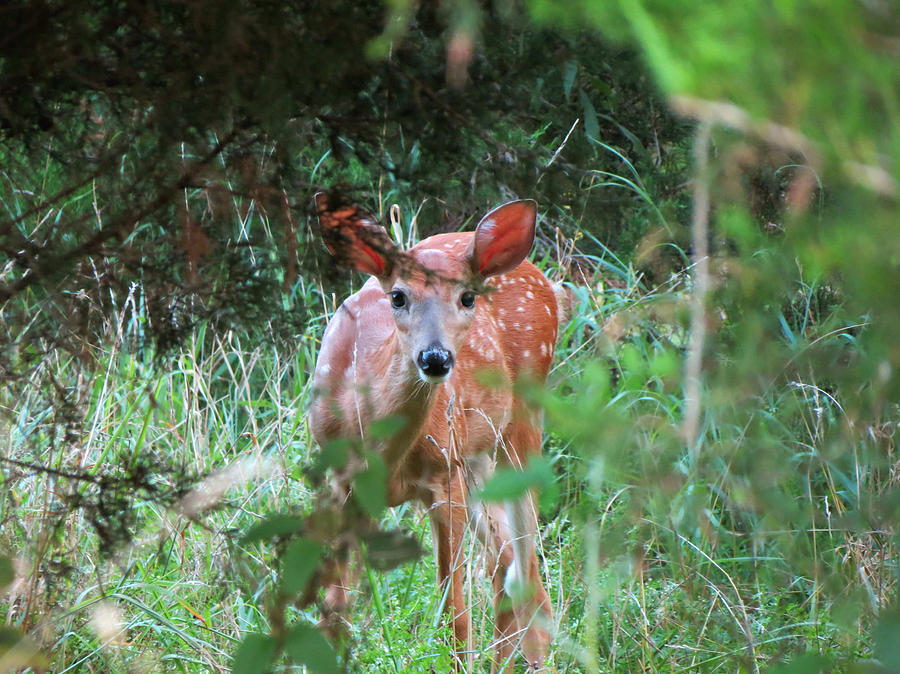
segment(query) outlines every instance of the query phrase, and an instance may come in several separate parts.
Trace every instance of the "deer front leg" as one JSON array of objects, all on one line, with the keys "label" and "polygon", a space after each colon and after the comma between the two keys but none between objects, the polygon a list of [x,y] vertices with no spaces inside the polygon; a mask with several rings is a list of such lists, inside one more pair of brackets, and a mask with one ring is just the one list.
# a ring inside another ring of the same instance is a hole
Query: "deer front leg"
[{"label": "deer front leg", "polygon": [[350,558],[350,551],[347,558],[332,561],[322,607],[322,615],[319,625],[332,641],[340,640],[346,636],[346,621],[351,603],[351,591],[357,586],[358,574],[358,561]]},{"label": "deer front leg", "polygon": [[[347,618],[352,601],[352,593],[357,584],[359,570],[356,536],[351,530],[351,525],[345,521],[342,525],[344,531],[335,541],[335,548],[332,555],[329,555],[324,566],[321,584],[326,588],[322,610],[320,626],[333,642],[346,637]],[[337,479],[332,483],[330,496],[320,506],[324,512],[330,508],[336,513],[343,513],[349,496],[348,482]]]},{"label": "deer front leg", "polygon": [[439,590],[446,593],[445,609],[451,618],[456,642],[458,666],[470,671],[472,666],[473,654],[471,638],[471,620],[465,600],[464,587],[465,558],[463,548],[463,540],[468,518],[463,480],[457,469],[452,468],[453,475],[440,481],[431,488],[432,500],[429,510],[435,554],[437,563]]}]

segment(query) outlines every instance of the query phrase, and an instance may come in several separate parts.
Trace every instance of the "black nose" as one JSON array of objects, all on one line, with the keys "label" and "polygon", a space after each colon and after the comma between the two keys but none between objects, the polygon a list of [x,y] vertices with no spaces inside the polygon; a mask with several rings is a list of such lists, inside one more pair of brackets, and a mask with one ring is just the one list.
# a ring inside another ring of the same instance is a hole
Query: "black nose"
[{"label": "black nose", "polygon": [[434,343],[418,354],[418,365],[421,370],[426,376],[439,377],[447,376],[453,366],[454,361],[452,353],[445,349],[440,344]]}]

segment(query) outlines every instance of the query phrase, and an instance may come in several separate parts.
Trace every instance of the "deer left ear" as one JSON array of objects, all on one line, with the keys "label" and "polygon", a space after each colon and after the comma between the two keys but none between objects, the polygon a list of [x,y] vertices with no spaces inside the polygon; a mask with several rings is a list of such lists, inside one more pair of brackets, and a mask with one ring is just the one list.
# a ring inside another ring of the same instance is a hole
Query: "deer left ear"
[{"label": "deer left ear", "polygon": [[385,230],[370,215],[354,204],[333,197],[321,191],[314,196],[323,240],[330,253],[338,258],[339,262],[358,271],[382,278],[390,275],[394,264],[400,253]]},{"label": "deer left ear", "polygon": [[534,241],[537,204],[534,200],[520,200],[507,203],[494,209],[483,218],[476,229],[474,238],[469,250],[469,259],[472,271],[483,278],[507,272],[518,266],[530,252]]}]

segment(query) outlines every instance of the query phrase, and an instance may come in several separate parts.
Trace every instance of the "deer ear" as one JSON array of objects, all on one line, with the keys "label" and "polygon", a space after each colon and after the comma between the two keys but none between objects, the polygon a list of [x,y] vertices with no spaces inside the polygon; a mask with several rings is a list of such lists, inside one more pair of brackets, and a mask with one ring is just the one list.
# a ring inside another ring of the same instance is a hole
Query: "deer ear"
[{"label": "deer ear", "polygon": [[494,209],[483,218],[476,229],[474,238],[469,251],[470,264],[473,272],[484,278],[510,271],[520,264],[530,252],[534,241],[537,204],[534,200],[521,200],[507,203]]},{"label": "deer ear", "polygon": [[399,252],[384,228],[376,222],[372,216],[354,204],[339,199],[324,192],[315,194],[315,200],[322,238],[328,251],[337,258],[339,262],[358,271],[380,277],[390,276],[394,261]]}]

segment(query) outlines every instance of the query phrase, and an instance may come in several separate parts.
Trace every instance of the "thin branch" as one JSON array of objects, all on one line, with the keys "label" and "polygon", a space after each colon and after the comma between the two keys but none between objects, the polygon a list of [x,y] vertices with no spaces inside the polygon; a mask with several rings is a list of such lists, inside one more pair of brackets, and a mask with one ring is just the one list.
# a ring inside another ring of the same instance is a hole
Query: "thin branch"
[{"label": "thin branch", "polygon": [[710,203],[708,158],[710,134],[710,124],[704,120],[698,127],[694,147],[694,186],[692,224],[693,268],[693,285],[691,299],[690,341],[685,374],[685,411],[682,431],[692,458],[696,459],[699,453],[698,438],[701,410],[701,382],[703,350],[706,330],[706,299],[709,289],[708,230],[709,208]]},{"label": "thin branch", "polygon": [[201,171],[205,167],[223,152],[236,136],[236,132],[232,132],[227,138],[216,144],[206,156],[187,170],[154,200],[139,211],[127,214],[112,224],[103,227],[87,241],[30,268],[29,272],[15,282],[0,285],[0,303],[8,300],[26,288],[44,280],[47,275],[69,269],[73,263],[88,255],[96,253],[106,242],[116,238],[123,239],[147,217],[169,203],[173,195],[188,186]]}]

